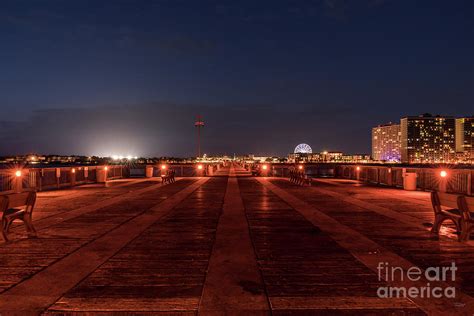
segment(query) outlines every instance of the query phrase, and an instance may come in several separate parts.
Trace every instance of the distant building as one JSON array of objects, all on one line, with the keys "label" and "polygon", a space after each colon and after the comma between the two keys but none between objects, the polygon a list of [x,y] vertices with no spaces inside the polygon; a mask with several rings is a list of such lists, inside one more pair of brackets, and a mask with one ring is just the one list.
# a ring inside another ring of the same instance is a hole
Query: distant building
[{"label": "distant building", "polygon": [[288,156],[288,162],[291,163],[307,162],[319,163],[327,162],[334,163],[341,162],[339,163],[346,162],[370,162],[370,155],[362,154],[350,155],[346,155],[341,152],[331,152],[325,151],[320,153],[290,153]]},{"label": "distant building", "polygon": [[456,151],[459,155],[458,156],[461,161],[474,162],[474,145],[473,147],[474,139],[474,116],[461,118],[456,119]]},{"label": "distant building", "polygon": [[409,116],[401,119],[401,160],[405,163],[446,163],[453,162],[456,157],[455,130],[455,121],[454,117],[446,116],[432,116],[428,113],[420,116]]},{"label": "distant building", "polygon": [[401,137],[400,124],[387,124],[385,125],[380,125],[376,127],[372,128],[372,156],[373,160],[380,161],[401,162]]},{"label": "distant building", "polygon": [[340,161],[337,162],[357,163],[368,163],[372,162],[371,157],[370,155],[366,154],[355,154],[351,155],[344,155],[342,156]]}]

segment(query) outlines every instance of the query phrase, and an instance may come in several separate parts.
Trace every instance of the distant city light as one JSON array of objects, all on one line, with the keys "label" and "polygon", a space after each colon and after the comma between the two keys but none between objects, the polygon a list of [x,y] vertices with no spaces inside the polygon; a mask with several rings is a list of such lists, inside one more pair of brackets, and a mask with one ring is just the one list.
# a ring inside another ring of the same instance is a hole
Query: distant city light
[{"label": "distant city light", "polygon": [[113,155],[110,157],[114,160],[121,160],[125,159],[129,160],[129,161],[134,159],[138,159],[138,157],[137,156],[127,155],[126,156],[122,155]]},{"label": "distant city light", "polygon": [[15,173],[16,178],[17,177],[21,177],[22,175],[22,171],[21,170],[17,170]]},{"label": "distant city light", "polygon": [[447,176],[447,172],[444,170],[443,169],[440,173],[440,176],[443,178]]}]

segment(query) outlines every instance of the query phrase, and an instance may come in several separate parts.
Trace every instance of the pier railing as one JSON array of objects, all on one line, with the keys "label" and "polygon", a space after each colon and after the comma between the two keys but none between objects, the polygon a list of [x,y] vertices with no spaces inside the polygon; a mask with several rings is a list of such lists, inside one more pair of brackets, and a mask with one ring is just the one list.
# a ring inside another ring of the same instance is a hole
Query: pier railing
[{"label": "pier railing", "polygon": [[[162,173],[169,169],[174,170],[176,177],[188,177],[212,175],[218,168],[218,164],[206,164],[177,164],[155,165],[118,165],[96,166],[74,166],[51,168],[28,168],[0,169],[0,192],[11,191],[20,191],[27,188],[39,191],[65,188],[80,185],[98,183],[102,183],[108,180],[137,177],[160,177]],[[165,169],[161,168],[165,165]]]},{"label": "pier railing", "polygon": [[451,193],[456,193],[468,195],[473,195],[474,181],[474,169],[468,169],[434,168],[387,167],[383,166],[366,166],[344,165],[335,166],[335,177],[339,178],[357,180],[369,183],[378,184],[396,187],[403,187],[404,177],[408,173],[416,173],[416,183],[417,189],[424,190],[439,190]]},{"label": "pier railing", "polygon": [[[221,165],[214,163],[187,164],[123,165],[93,166],[79,166],[48,168],[0,169],[0,191],[20,190],[26,188],[31,188],[39,191],[63,188],[86,184],[92,184],[114,179],[137,177],[158,177],[166,170],[175,170],[175,177],[187,177],[212,175]],[[302,169],[308,176],[358,180],[363,182],[394,187],[403,187],[404,177],[407,173],[415,173],[417,190],[439,190],[459,194],[474,195],[474,169],[436,168],[383,166],[321,163],[319,164],[302,164]],[[290,169],[301,166],[293,164],[266,164],[268,168],[264,175],[282,177],[288,177]],[[440,175],[443,170],[445,172],[444,177]]]},{"label": "pier railing", "polygon": [[407,173],[416,173],[416,189],[429,191],[435,190],[468,195],[474,195],[474,169],[437,168],[380,166],[376,166],[359,164],[340,164],[322,163],[320,164],[268,164],[268,176],[288,177],[289,171],[293,168],[301,168],[308,176],[358,180],[363,182],[394,187],[403,187],[404,183],[404,178]]}]

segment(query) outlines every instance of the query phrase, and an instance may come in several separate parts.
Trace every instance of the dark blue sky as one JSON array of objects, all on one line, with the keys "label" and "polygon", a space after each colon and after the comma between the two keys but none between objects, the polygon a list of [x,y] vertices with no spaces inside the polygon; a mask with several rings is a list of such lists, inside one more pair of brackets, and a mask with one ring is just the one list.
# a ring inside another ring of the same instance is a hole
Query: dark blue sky
[{"label": "dark blue sky", "polygon": [[1,0],[0,5],[0,154],[33,152],[48,153],[160,155],[191,155],[195,153],[193,120],[200,112],[205,118],[204,151],[210,153],[288,154],[299,142],[307,142],[316,150],[342,150],[348,152],[370,152],[370,128],[375,125],[397,120],[402,116],[427,112],[460,116],[474,114],[474,2],[470,0],[438,1],[393,0],[209,1],[151,0],[145,1]]}]

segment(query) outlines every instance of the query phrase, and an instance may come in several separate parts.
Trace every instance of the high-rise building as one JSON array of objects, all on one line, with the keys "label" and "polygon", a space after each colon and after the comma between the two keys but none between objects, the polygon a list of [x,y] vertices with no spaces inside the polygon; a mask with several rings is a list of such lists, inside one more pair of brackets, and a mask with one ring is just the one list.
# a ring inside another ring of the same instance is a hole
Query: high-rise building
[{"label": "high-rise building", "polygon": [[401,154],[400,150],[401,146],[401,139],[400,124],[391,124],[382,125],[372,128],[372,159],[378,161],[385,161],[400,162],[401,158]]},{"label": "high-rise building", "polygon": [[470,116],[472,117],[468,117],[460,118],[456,119],[456,150],[459,154],[460,159],[466,161],[473,162],[474,158],[474,116]]},{"label": "high-rise building", "polygon": [[446,116],[433,116],[429,114],[425,114],[420,116],[409,116],[401,119],[401,160],[405,163],[443,163],[453,162],[456,156],[455,131],[455,121],[454,117]]}]

